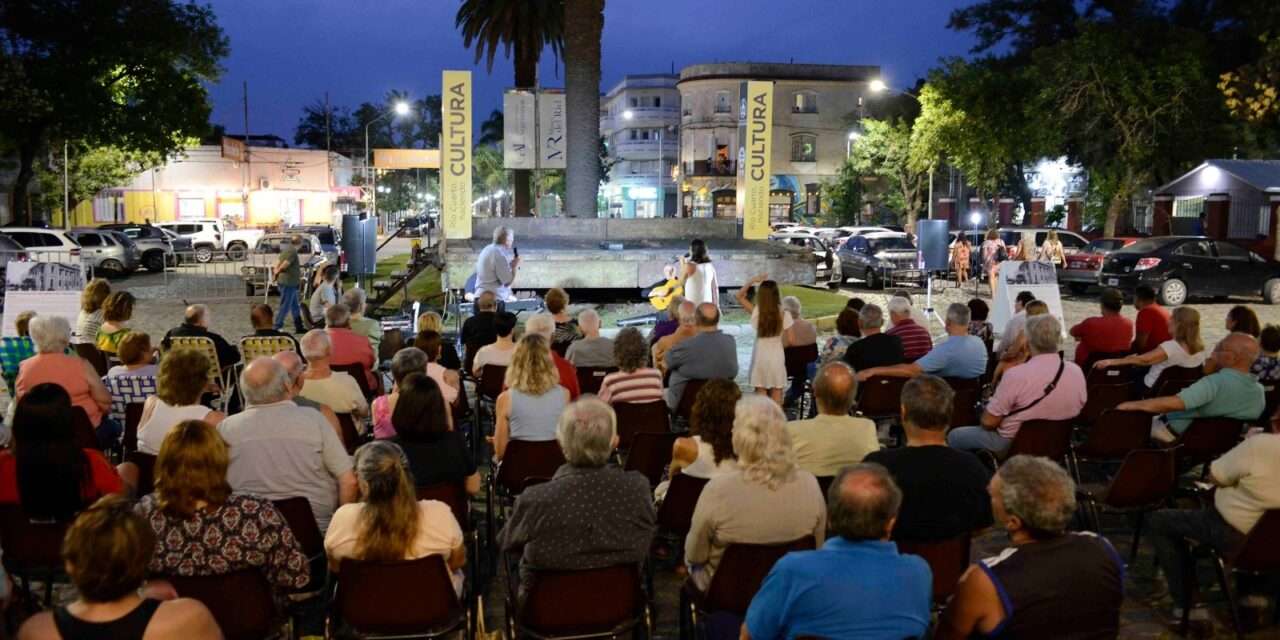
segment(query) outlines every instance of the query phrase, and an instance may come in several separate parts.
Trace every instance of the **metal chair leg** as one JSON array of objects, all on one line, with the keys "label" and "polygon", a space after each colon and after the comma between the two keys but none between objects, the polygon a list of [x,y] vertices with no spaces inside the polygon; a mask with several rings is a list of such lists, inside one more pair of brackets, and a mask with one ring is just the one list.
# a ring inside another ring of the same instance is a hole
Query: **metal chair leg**
[{"label": "metal chair leg", "polygon": [[1146,511],[1139,511],[1137,514],[1137,519],[1132,539],[1129,562],[1131,566],[1136,564],[1140,538],[1145,519]]},{"label": "metal chair leg", "polygon": [[1217,572],[1220,585],[1227,602],[1233,625],[1233,630],[1237,638],[1243,638],[1242,628],[1238,604],[1236,601],[1234,591],[1231,586],[1231,576],[1221,555],[1215,552],[1214,554],[1215,568]]}]

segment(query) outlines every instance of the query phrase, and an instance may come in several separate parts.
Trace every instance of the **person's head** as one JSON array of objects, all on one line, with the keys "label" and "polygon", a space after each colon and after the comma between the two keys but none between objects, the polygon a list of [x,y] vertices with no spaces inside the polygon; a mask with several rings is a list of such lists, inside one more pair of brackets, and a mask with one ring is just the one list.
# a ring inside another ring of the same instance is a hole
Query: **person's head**
[{"label": "person's head", "polygon": [[343,294],[341,301],[348,309],[351,315],[363,314],[367,296],[364,291],[357,287],[346,290]]},{"label": "person's head", "polygon": [[[1170,327],[1175,341],[1183,345],[1189,354],[1195,354],[1204,350],[1204,344],[1201,336],[1200,313],[1194,308],[1187,305],[1174,309],[1170,316]],[[1280,344],[1280,328],[1277,328],[1276,337]]]},{"label": "person's head", "polygon": [[1233,332],[1221,340],[1215,348],[1212,356],[1220,368],[1229,368],[1248,373],[1252,365],[1260,353],[1260,346],[1256,338],[1248,334],[1237,332]]},{"label": "person's head", "polygon": [[517,323],[517,319],[515,314],[506,311],[496,314],[493,325],[496,335],[500,338],[511,338]]},{"label": "person's head", "polygon": [[59,384],[43,383],[34,386],[17,401],[12,428],[18,494],[28,516],[67,521],[83,506],[81,493],[83,480],[89,475],[86,459],[72,437],[72,406],[69,394]]},{"label": "person's head", "polygon": [[296,352],[292,351],[281,351],[272,356],[272,359],[281,364],[284,368],[287,374],[290,391],[292,396],[296,396],[300,392],[302,387],[305,382],[303,376],[306,370],[306,364]]},{"label": "person's head", "polygon": [[1261,350],[1268,355],[1274,355],[1280,351],[1280,325],[1268,324],[1262,330],[1259,338]]},{"label": "person's head", "polygon": [[1104,288],[1100,295],[1100,307],[1104,315],[1114,315],[1118,314],[1122,311],[1124,302],[1123,294],[1116,288]]},{"label": "person's head", "polygon": [[605,465],[617,444],[616,425],[616,415],[611,407],[594,396],[587,396],[566,406],[559,418],[556,429],[556,439],[568,463],[574,467],[587,468],[599,468]]},{"label": "person's head", "polygon": [[326,365],[332,354],[332,342],[327,333],[322,329],[314,329],[305,333],[299,341],[303,355],[310,366],[314,367],[318,364]]},{"label": "person's head", "polygon": [[322,277],[325,282],[331,284],[336,281],[339,275],[339,269],[337,265],[326,265],[322,271]]},{"label": "person's head", "polygon": [[794,296],[786,296],[781,299],[781,304],[783,311],[790,313],[794,320],[799,320],[802,316],[802,304],[798,297]]},{"label": "person's head", "polygon": [[859,313],[866,304],[863,299],[856,297],[852,297],[846,303],[845,308]]},{"label": "person's head", "polygon": [[675,311],[675,317],[678,321],[679,325],[692,327],[696,325],[697,321],[697,305],[689,300],[683,300],[678,307],[674,307]]},{"label": "person's head", "polygon": [[549,342],[555,330],[555,321],[553,316],[549,313],[537,313],[529,317],[525,324],[525,333],[528,334],[540,335]]},{"label": "person's head", "polygon": [[30,321],[38,315],[35,311],[27,310],[19,313],[15,319],[15,331],[18,337],[29,337],[30,332],[29,327]]},{"label": "person's head", "polygon": [[832,483],[827,495],[828,523],[833,534],[852,541],[887,540],[890,536],[902,503],[903,495],[885,467],[874,463],[860,463],[842,469]]},{"label": "person's head", "polygon": [[136,299],[132,294],[126,291],[117,291],[110,294],[103,303],[103,317],[104,321],[113,323],[126,322],[131,319]]},{"label": "person's head", "polygon": [[970,311],[971,321],[985,322],[988,318],[989,314],[989,308],[986,302],[978,298],[971,298],[967,304]]},{"label": "person's head", "polygon": [[1028,302],[1024,310],[1025,316],[1029,318],[1034,316],[1045,315],[1049,313],[1049,309],[1048,304],[1041,300],[1033,300]]},{"label": "person's head", "polygon": [[529,332],[518,343],[505,376],[506,385],[523,393],[538,396],[549,391],[559,384],[558,372],[551,358],[548,339],[541,334]]},{"label": "person's head", "polygon": [[902,421],[909,434],[915,429],[935,431],[941,434],[949,427],[952,415],[955,394],[951,387],[941,378],[927,374],[913,377],[904,385],[900,400]]},{"label": "person's head", "polygon": [[553,315],[557,315],[564,311],[569,303],[569,296],[562,288],[553,288],[548,290],[544,298],[544,305],[547,311]]},{"label": "person's head", "polygon": [[1015,297],[1015,308],[1018,310],[1023,310],[1028,303],[1036,299],[1033,293],[1024,290],[1019,292]]},{"label": "person's head", "polygon": [[156,542],[154,530],[146,519],[135,512],[131,501],[120,495],[107,495],[78,515],[63,539],[61,553],[65,569],[81,598],[88,603],[108,603],[117,601],[137,592],[149,576],[149,568]]},{"label": "person's head", "polygon": [[255,359],[246,366],[240,376],[240,387],[248,405],[265,405],[288,400],[291,396],[291,386],[289,376],[283,365],[269,357],[264,356]]},{"label": "person's head", "polygon": [[1135,289],[1134,298],[1134,304],[1135,308],[1141,309],[1156,302],[1156,292],[1150,285],[1140,285]]},{"label": "person's head", "polygon": [[649,350],[648,343],[638,329],[634,327],[626,327],[619,331],[613,342],[613,353],[615,362],[620,371],[629,373],[648,366]]},{"label": "person's head", "polygon": [[998,233],[997,233],[996,229],[992,228],[986,232],[985,239],[993,241],[999,239]]},{"label": "person's head", "polygon": [[1051,354],[1059,352],[1061,340],[1061,324],[1055,317],[1049,314],[1031,316],[1026,321],[1025,330],[1029,347],[1033,355]]},{"label": "person's head", "polygon": [[765,280],[756,289],[755,303],[757,316],[757,336],[765,338],[781,335],[783,323],[779,289],[777,283],[772,280]]},{"label": "person's head", "polygon": [[720,313],[719,309],[715,304],[709,303],[700,303],[696,309],[697,317],[696,323],[699,329],[703,331],[713,331],[717,329],[720,318]]},{"label": "person's head", "polygon": [[736,405],[742,397],[741,390],[733,381],[725,379],[713,379],[706,382],[696,395],[690,414],[690,434],[698,436],[712,447],[715,462],[736,458],[733,446],[733,429]]},{"label": "person's head", "polygon": [[1233,332],[1245,333],[1255,338],[1259,337],[1261,330],[1260,323],[1256,314],[1251,308],[1243,305],[1237,305],[1228,311],[1225,325],[1227,330]]},{"label": "person's head", "polygon": [[668,320],[680,322],[681,317],[681,310],[686,304],[693,305],[685,297],[678,295],[673,295],[668,306],[666,316]]},{"label": "person's head", "polygon": [[192,304],[187,307],[184,312],[184,322],[189,325],[208,328],[209,324],[208,320],[209,310],[207,306],[202,304]]},{"label": "person's head", "polygon": [[419,315],[418,322],[418,331],[430,330],[443,333],[443,322],[441,316],[437,313],[430,310]]},{"label": "person's head", "polygon": [[289,237],[289,243],[294,247],[301,247],[303,239],[301,234],[295,234]]},{"label": "person's head", "polygon": [[695,238],[690,243],[690,260],[695,263],[705,263],[710,262],[705,241],[699,238]]},{"label": "person's head", "polygon": [[104,278],[93,278],[83,289],[80,301],[80,309],[86,313],[93,313],[102,309],[104,302],[111,292],[109,283]]},{"label": "person's head", "polygon": [[398,386],[410,375],[416,373],[424,373],[429,360],[427,354],[420,348],[415,346],[403,348],[395,353],[391,361],[391,371],[394,382]]},{"label": "person's head", "polygon": [[847,308],[841,310],[836,319],[836,329],[838,334],[842,336],[855,337],[860,336],[861,330],[858,313],[852,309]]},{"label": "person's head", "polygon": [[229,463],[229,447],[216,428],[201,420],[186,420],[171,428],[163,440],[154,468],[154,489],[157,506],[162,511],[172,516],[185,519],[196,513],[198,503],[203,502],[212,508],[222,505],[232,493],[227,477]]},{"label": "person's head", "polygon": [[775,489],[792,479],[796,468],[795,457],[790,436],[786,428],[786,418],[778,404],[766,395],[752,394],[739,400],[736,404],[732,437],[733,446],[743,476],[748,480]]},{"label": "person's head", "polygon": [[905,299],[909,306],[913,304],[912,298],[910,292],[904,289],[899,289],[892,292],[891,298],[900,298]]},{"label": "person's head", "polygon": [[30,335],[37,353],[44,354],[63,353],[68,347],[70,343],[71,331],[70,324],[64,317],[55,315],[48,315],[34,317],[29,324]]},{"label": "person's head", "polygon": [[960,303],[953,303],[947,306],[946,317],[946,325],[949,332],[955,335],[966,335],[968,331],[968,327],[971,320],[971,311],[967,305]]},{"label": "person's head", "polygon": [[362,504],[361,516],[357,536],[355,556],[365,561],[381,562],[402,560],[417,534],[420,521],[414,487],[409,475],[403,450],[396,444],[386,440],[376,440],[360,447],[356,451],[353,462]]},{"label": "person's head", "polygon": [[250,312],[251,325],[255,330],[270,329],[274,328],[274,313],[272,309],[269,305],[260,303],[252,305]]},{"label": "person's head", "polygon": [[415,337],[414,342],[414,346],[425,354],[429,362],[435,362],[439,359],[443,342],[443,337],[437,331],[431,330],[421,330]]},{"label": "person's head", "polygon": [[578,318],[578,323],[585,336],[590,337],[598,337],[601,326],[601,320],[599,314],[593,309],[587,309],[579,313]]},{"label": "person's head", "polygon": [[895,296],[889,299],[887,304],[890,321],[895,325],[905,321],[911,319],[912,306],[909,301],[903,298]]},{"label": "person's head", "polygon": [[859,314],[859,322],[862,334],[867,335],[875,334],[880,332],[883,326],[884,322],[883,312],[879,306],[874,304],[866,304]]},{"label": "person's head", "polygon": [[207,385],[210,366],[209,358],[202,352],[191,348],[178,348],[167,351],[161,359],[157,377],[157,396],[167,404],[173,407],[192,406],[198,404]]},{"label": "person's head", "polygon": [[493,244],[511,247],[514,243],[515,234],[513,230],[505,225],[500,225],[494,228],[492,238]]},{"label": "person's head", "polygon": [[445,432],[449,430],[448,420],[449,408],[440,388],[434,379],[419,370],[408,375],[398,382],[398,396],[391,418],[396,434],[402,439],[408,441],[425,441],[431,438],[432,434]]},{"label": "person's head", "polygon": [[476,298],[476,310],[479,312],[493,312],[497,310],[497,299],[495,294],[491,291],[485,290]]},{"label": "person's head", "polygon": [[1046,236],[1046,242],[1056,242],[1060,239],[1056,230],[1049,230]]},{"label": "person's head", "polygon": [[988,488],[992,503],[993,515],[997,524],[1004,527],[1010,534],[1023,533],[1036,540],[1052,538],[1063,534],[1076,509],[1075,484],[1067,473],[1057,464],[1047,458],[1027,455],[1015,455],[1001,465],[991,480]]},{"label": "person's head", "polygon": [[816,374],[813,381],[813,393],[819,412],[826,415],[847,416],[856,399],[857,382],[853,370],[843,362],[836,361],[823,365]]},{"label": "person's head", "polygon": [[343,303],[338,303],[330,306],[325,310],[325,319],[327,328],[349,328],[350,325],[351,313],[350,309]]}]

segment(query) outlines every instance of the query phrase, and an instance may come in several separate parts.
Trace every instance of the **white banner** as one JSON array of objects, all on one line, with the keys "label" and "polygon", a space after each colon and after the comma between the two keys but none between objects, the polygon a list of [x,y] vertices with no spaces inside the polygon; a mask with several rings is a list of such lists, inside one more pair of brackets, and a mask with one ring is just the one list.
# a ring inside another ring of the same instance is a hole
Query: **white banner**
[{"label": "white banner", "polygon": [[1005,325],[1014,314],[1014,305],[1017,295],[1024,290],[1029,292],[1048,306],[1050,314],[1057,318],[1062,325],[1063,337],[1067,337],[1067,327],[1061,303],[1059,286],[1053,264],[1045,262],[1010,261],[1000,263],[995,297],[989,318],[997,335],[1003,333]]},{"label": "white banner", "polygon": [[[17,316],[24,311],[35,311],[37,315],[62,316],[74,327],[79,309],[79,297],[86,281],[82,265],[51,262],[27,262],[9,261],[6,266],[4,312],[0,334],[9,337],[17,336],[14,324]],[[96,336],[86,339],[94,340]]]},{"label": "white banner", "polygon": [[565,96],[562,91],[543,90],[537,95],[538,127],[538,169],[566,169]]},{"label": "white banner", "polygon": [[535,100],[533,92],[518,90],[509,90],[504,94],[503,103],[504,130],[503,147],[503,164],[505,169],[536,169],[535,116]]}]

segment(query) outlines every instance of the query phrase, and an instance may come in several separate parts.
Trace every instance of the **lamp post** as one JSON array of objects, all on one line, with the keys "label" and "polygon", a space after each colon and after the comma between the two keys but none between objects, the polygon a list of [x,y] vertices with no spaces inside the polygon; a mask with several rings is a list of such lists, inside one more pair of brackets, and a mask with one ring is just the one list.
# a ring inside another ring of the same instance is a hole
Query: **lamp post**
[{"label": "lamp post", "polygon": [[[927,212],[928,219],[932,219],[933,207],[934,168],[931,165],[929,172],[929,176]],[[878,94],[890,90],[889,86],[880,78],[875,78],[870,81],[868,87],[872,93]],[[916,103],[922,107],[918,96],[908,91],[894,91],[894,93],[912,98]]]},{"label": "lamp post", "polygon": [[855,141],[861,137],[861,134],[857,131],[850,131],[847,137],[846,152],[846,159],[851,156],[852,146]]},{"label": "lamp post", "polygon": [[366,174],[366,183],[370,185],[373,196],[373,207],[375,215],[381,224],[381,218],[378,213],[377,206],[376,172],[370,165],[369,134],[370,126],[388,117],[409,115],[411,108],[409,103],[402,100],[394,104],[391,111],[387,111],[376,117],[367,123],[364,128],[365,142],[364,158]]}]

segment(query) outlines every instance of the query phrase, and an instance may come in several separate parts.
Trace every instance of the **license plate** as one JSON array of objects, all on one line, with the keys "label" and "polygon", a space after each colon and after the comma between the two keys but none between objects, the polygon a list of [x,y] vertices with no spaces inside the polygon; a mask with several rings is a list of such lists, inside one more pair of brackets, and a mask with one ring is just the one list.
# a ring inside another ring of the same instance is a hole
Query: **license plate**
[{"label": "license plate", "polygon": [[1118,286],[1119,282],[1118,278],[1108,278],[1106,281],[1108,286]]}]

